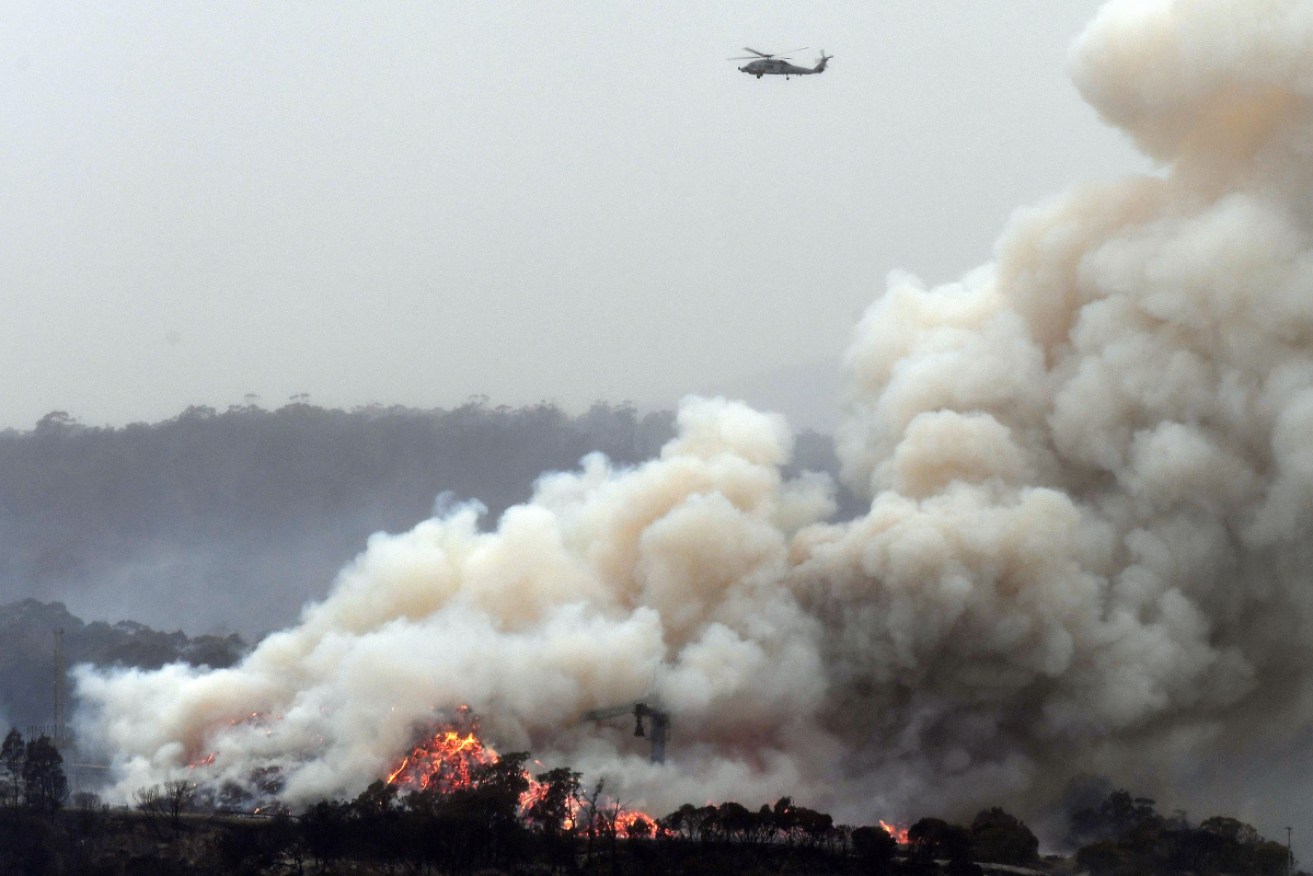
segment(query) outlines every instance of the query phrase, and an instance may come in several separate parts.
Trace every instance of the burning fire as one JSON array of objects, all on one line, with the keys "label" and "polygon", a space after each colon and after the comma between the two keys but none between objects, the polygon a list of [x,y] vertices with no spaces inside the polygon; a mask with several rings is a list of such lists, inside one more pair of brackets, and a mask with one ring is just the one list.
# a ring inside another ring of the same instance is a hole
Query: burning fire
[{"label": "burning fire", "polygon": [[188,763],[188,769],[191,770],[201,769],[212,766],[215,762],[217,752],[212,752],[203,757],[192,761]]},{"label": "burning fire", "polygon": [[[477,736],[477,723],[462,709],[462,721],[471,728],[465,730],[449,727],[437,730],[425,741],[417,745],[387,773],[386,783],[407,791],[424,791],[432,789],[446,795],[473,785],[473,775],[479,767],[498,763],[500,759],[496,751]],[[597,806],[598,814],[614,820],[617,832],[625,836],[643,830],[642,823],[655,825],[657,820],[642,812],[621,807],[613,803],[609,807]],[[525,813],[548,794],[548,785],[537,780],[526,770],[523,774],[528,786],[519,799],[520,812]],[[572,829],[578,825],[583,804],[578,800],[572,800],[565,828]]]},{"label": "burning fire", "polygon": [[[445,728],[435,731],[428,739],[417,745],[386,774],[386,783],[405,791],[424,791],[432,789],[444,794],[471,787],[476,769],[498,763],[500,759],[496,751],[478,737],[476,721],[463,708],[461,722],[470,729]],[[651,835],[662,830],[659,821],[646,813],[612,804],[597,806],[596,815],[608,821],[613,819],[616,834],[627,837]],[[537,780],[526,770],[523,774],[528,786],[519,799],[520,813],[526,813],[548,793],[548,785]],[[877,823],[901,845],[909,844],[908,829],[881,820]],[[583,803],[577,799],[570,801],[570,814],[564,826],[571,830],[579,825]],[[543,767],[541,761],[533,761],[538,766]]]},{"label": "burning fire", "polygon": [[[478,768],[499,763],[501,759],[495,749],[479,739],[477,720],[462,706],[456,723],[434,731],[429,738],[416,745],[387,772],[385,782],[405,792],[433,791],[445,795],[472,787]],[[660,821],[644,812],[626,808],[604,798],[595,802],[594,818],[623,837],[659,836],[668,831]],[[524,769],[523,776],[528,786],[519,799],[519,809],[522,816],[548,795],[549,786]],[[568,801],[569,813],[562,825],[569,831],[579,826],[585,805],[580,798]],[[908,829],[879,819],[878,824],[900,845],[909,845]],[[188,762],[188,768],[193,770],[210,768],[215,764],[217,752],[212,752]],[[262,724],[270,717],[259,712],[233,720],[231,724],[251,723]],[[256,813],[268,808],[267,804],[254,808]],[[542,762],[534,760],[536,767],[545,768]]]},{"label": "burning fire", "polygon": [[387,776],[387,783],[409,790],[423,791],[432,788],[442,793],[449,793],[469,786],[472,781],[472,773],[476,767],[496,763],[499,759],[496,752],[483,744],[473,730],[464,734],[452,729],[438,731],[428,740],[414,748]]},{"label": "burning fire", "polygon": [[617,831],[622,835],[630,837],[638,836],[648,836],[659,829],[657,821],[641,811],[625,809],[621,809],[617,815],[616,822]]},{"label": "burning fire", "polygon": [[899,845],[909,845],[908,829],[904,827],[899,827],[879,819],[878,823],[880,827],[890,834]]}]

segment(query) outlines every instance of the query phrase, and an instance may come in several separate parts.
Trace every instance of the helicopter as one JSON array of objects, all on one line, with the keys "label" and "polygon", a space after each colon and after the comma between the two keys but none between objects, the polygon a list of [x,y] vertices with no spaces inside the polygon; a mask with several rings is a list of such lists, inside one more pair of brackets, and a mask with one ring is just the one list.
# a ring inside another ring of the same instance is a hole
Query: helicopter
[{"label": "helicopter", "polygon": [[[737,69],[761,79],[763,75],[784,75],[787,80],[790,76],[818,74],[825,72],[828,61],[834,57],[826,54],[822,48],[821,56],[816,66],[812,68],[800,67],[789,63],[790,56],[778,56],[768,53],[764,53],[749,47],[744,47],[751,55],[732,58],[727,60],[747,60],[751,62]],[[795,48],[794,52],[804,50]]]}]

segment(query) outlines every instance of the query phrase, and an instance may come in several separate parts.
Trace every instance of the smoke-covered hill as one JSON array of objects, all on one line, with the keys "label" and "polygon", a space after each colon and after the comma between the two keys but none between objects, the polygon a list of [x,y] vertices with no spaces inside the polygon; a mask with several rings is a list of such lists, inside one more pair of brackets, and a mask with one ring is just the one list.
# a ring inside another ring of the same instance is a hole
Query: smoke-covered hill
[{"label": "smoke-covered hill", "polygon": [[239,631],[249,635],[292,621],[305,599],[323,596],[337,571],[362,548],[371,532],[408,528],[430,514],[440,493],[482,501],[492,516],[529,496],[533,480],[544,471],[575,467],[584,454],[598,449],[622,464],[649,458],[672,433],[669,414],[638,415],[631,407],[598,406],[575,418],[549,405],[510,410],[472,403],[450,411],[376,408],[345,412],[296,403],[271,412],[251,405],[222,412],[195,407],[164,423],[88,429],[61,412],[48,415],[30,432],[0,432],[0,601],[31,597],[62,600],[85,617],[134,620],[169,629]]},{"label": "smoke-covered hill", "polygon": [[101,621],[88,623],[70,613],[64,604],[27,599],[0,606],[0,728],[8,724],[20,728],[52,722],[53,704],[54,631],[63,630],[63,650],[66,667],[85,662],[104,667],[130,667],[153,669],[176,662],[222,669],[235,663],[247,647],[237,635],[188,637],[180,631],[164,632],[128,620],[111,624]]},{"label": "smoke-covered hill", "polygon": [[[405,530],[432,514],[436,500],[476,499],[488,508],[488,521],[530,496],[534,480],[546,471],[575,469],[583,455],[599,450],[621,466],[650,458],[673,433],[671,413],[638,414],[631,406],[598,405],[576,417],[548,404],[510,410],[474,401],[453,410],[425,411],[394,407],[339,411],[297,402],[273,411],[250,405],[221,412],[196,406],[165,422],[113,428],[88,428],[60,411],[46,416],[29,432],[0,432],[0,602],[28,597],[63,601],[83,617],[133,621],[192,632],[237,631],[249,638],[293,621],[304,601],[325,595],[335,575],[374,532]],[[834,472],[838,466],[828,437],[811,434],[799,438],[797,465]]]}]

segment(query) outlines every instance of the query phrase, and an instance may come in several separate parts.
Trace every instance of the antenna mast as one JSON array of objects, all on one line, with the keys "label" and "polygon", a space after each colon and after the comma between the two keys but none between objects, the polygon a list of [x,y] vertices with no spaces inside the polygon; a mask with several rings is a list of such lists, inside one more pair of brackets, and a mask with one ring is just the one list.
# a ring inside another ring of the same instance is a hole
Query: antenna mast
[{"label": "antenna mast", "polygon": [[54,663],[53,696],[54,711],[53,720],[53,740],[57,748],[63,748],[69,739],[65,710],[65,695],[66,673],[63,645],[64,630],[59,628],[53,631],[54,645]]}]

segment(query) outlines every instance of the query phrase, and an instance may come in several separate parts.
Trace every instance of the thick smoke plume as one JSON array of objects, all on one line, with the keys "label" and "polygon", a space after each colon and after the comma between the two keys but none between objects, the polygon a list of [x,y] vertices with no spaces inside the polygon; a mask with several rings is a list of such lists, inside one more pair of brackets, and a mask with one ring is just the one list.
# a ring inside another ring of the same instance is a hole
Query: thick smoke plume
[{"label": "thick smoke plume", "polygon": [[[120,792],[176,775],[212,752],[214,778],[245,781],[255,766],[281,765],[290,802],[357,791],[407,748],[416,726],[466,703],[481,716],[491,741],[603,777],[626,801],[655,808],[701,799],[769,800],[785,792],[855,820],[1031,793],[1084,769],[1139,783],[1194,777],[1208,755],[1289,740],[1313,719],[1313,307],[1313,5],[1304,0],[1124,0],[1106,5],[1073,51],[1073,77],[1084,96],[1163,165],[1162,174],[1078,190],[1017,216],[998,245],[997,262],[938,289],[898,275],[861,321],[847,359],[846,419],[837,438],[847,480],[871,497],[869,513],[849,523],[824,523],[833,507],[822,479],[783,480],[792,440],[783,421],[720,400],[686,402],[677,436],[653,462],[621,471],[595,455],[576,472],[543,477],[531,502],[508,510],[493,532],[482,532],[470,507],[394,536],[379,535],[297,627],[267,638],[242,665],[226,671],[81,672],[82,730],[114,753]],[[654,767],[627,734],[577,722],[582,711],[645,698],[672,714],[671,762]]]}]

